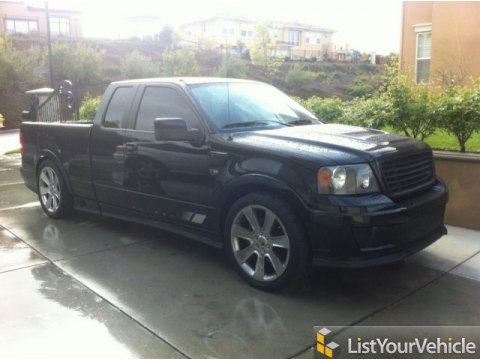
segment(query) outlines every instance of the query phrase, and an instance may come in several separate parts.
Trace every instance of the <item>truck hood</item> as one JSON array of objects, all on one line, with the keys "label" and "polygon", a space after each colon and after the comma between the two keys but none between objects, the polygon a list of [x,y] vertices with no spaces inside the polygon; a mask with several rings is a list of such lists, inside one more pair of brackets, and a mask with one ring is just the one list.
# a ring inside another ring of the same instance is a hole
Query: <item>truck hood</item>
[{"label": "truck hood", "polygon": [[338,124],[317,124],[302,126],[286,127],[270,130],[264,130],[236,133],[232,135],[232,141],[239,145],[247,145],[251,148],[270,150],[292,156],[305,158],[306,157],[320,160],[324,163],[339,164],[367,162],[386,154],[395,153],[403,150],[408,152],[425,150],[429,147],[421,142],[410,138],[377,130]]}]

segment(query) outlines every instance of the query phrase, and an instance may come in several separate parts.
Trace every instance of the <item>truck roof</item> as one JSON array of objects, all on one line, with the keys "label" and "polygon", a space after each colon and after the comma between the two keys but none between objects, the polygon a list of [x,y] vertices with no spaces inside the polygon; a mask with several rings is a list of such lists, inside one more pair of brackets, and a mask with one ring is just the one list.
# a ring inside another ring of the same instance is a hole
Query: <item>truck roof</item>
[{"label": "truck roof", "polygon": [[152,78],[138,79],[118,81],[111,83],[114,84],[140,84],[169,83],[184,84],[188,85],[197,84],[218,83],[233,82],[260,83],[257,81],[241,79],[224,78],[216,77],[164,77],[162,78]]}]

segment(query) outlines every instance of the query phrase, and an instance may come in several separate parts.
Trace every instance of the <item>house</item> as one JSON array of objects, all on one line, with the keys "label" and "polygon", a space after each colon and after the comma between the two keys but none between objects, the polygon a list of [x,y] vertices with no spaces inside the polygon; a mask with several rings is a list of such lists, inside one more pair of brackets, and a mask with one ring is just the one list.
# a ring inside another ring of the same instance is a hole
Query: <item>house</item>
[{"label": "house", "polygon": [[480,77],[480,68],[479,64],[480,52],[480,33],[479,29],[480,11],[480,2],[434,1],[405,1],[403,5],[401,46],[400,55],[400,65],[402,69],[413,77],[417,83],[427,83],[440,85],[455,82],[468,85],[470,78],[476,79]]},{"label": "house", "polygon": [[[24,1],[6,1],[2,0],[0,3],[0,35],[8,34],[29,33],[47,34],[47,24],[45,8],[40,5],[43,3],[36,3],[32,5]],[[53,8],[49,8],[50,30],[52,36],[58,36],[73,37],[77,38],[82,36],[81,21],[80,17],[81,13],[77,11]]]},{"label": "house", "polygon": [[326,53],[330,53],[333,47],[332,42],[332,35],[336,31],[322,27],[292,22],[262,22],[256,19],[230,16],[216,16],[205,19],[192,22],[182,25],[179,29],[183,40],[199,44],[206,43],[218,48],[229,49],[235,48],[240,52],[239,47],[247,49],[252,47],[255,42],[255,29],[260,23],[264,24],[268,27],[272,41],[272,56],[287,57],[291,59],[308,59],[315,58],[322,59]]}]

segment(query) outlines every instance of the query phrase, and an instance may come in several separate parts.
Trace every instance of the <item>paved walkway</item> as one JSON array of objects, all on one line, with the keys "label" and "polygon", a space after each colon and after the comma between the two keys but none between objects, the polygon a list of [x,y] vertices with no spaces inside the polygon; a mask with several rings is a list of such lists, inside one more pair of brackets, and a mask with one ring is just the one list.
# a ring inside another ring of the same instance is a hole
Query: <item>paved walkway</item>
[{"label": "paved walkway", "polygon": [[312,357],[312,326],[317,325],[480,325],[480,232],[449,226],[449,234],[428,248],[410,258],[401,265],[359,270],[338,270],[316,269],[311,287],[290,296],[260,292],[242,282],[227,263],[222,252],[178,236],[145,227],[83,214],[61,221],[50,220],[41,211],[36,196],[24,187],[18,173],[19,161],[17,157],[3,157],[0,164],[0,357],[26,356],[35,357],[228,357]]}]

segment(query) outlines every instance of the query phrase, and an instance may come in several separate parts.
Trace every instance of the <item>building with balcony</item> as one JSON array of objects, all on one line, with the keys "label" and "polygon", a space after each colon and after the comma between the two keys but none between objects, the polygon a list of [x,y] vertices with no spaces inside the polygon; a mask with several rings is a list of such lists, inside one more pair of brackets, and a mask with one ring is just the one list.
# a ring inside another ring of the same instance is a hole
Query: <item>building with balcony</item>
[{"label": "building with balcony", "polygon": [[258,24],[265,24],[270,32],[272,56],[285,57],[292,59],[309,59],[313,58],[322,59],[333,51],[332,36],[336,31],[322,27],[291,22],[262,22],[256,19],[228,16],[217,16],[192,22],[182,25],[179,29],[183,40],[198,44],[209,44],[219,48],[229,49],[241,47],[250,48],[255,44],[255,30]]},{"label": "building with balcony", "polygon": [[[6,1],[2,0],[0,3],[0,35],[9,34],[28,34],[30,33],[47,34],[47,24],[45,8],[37,5],[32,5],[24,1]],[[81,20],[81,13],[77,11],[54,8],[49,8],[50,30],[52,36],[74,37],[75,38],[82,37]]]}]

